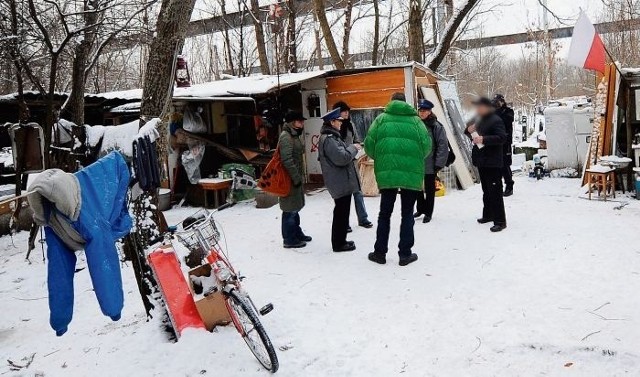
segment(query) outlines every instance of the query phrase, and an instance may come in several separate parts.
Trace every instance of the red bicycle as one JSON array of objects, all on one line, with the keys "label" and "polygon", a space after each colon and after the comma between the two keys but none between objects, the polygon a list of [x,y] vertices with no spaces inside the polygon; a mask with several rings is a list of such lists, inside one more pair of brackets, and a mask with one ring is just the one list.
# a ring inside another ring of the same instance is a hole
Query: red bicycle
[{"label": "red bicycle", "polygon": [[179,230],[175,227],[170,227],[169,236],[175,236],[193,254],[203,257],[212,269],[212,282],[201,287],[205,296],[215,293],[220,292],[224,295],[226,308],[235,327],[253,354],[263,367],[273,373],[278,370],[279,364],[276,352],[271,341],[259,319],[258,312],[261,316],[268,314],[273,308],[273,304],[268,304],[258,310],[241,284],[243,277],[238,275],[229,260],[221,244],[221,234],[213,215],[213,211],[202,210],[183,221],[183,229]]}]

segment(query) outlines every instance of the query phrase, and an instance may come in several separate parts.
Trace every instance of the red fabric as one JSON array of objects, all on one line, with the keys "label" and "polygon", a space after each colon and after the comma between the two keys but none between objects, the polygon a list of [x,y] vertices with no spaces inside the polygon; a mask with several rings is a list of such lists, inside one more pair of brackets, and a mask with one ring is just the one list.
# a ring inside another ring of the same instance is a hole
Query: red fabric
[{"label": "red fabric", "polygon": [[182,272],[177,258],[174,252],[167,252],[167,250],[158,249],[150,254],[148,258],[164,298],[165,302],[172,324],[177,335],[180,336],[185,328],[206,328],[198,312],[189,287]]},{"label": "red fabric", "polygon": [[606,53],[604,45],[598,33],[596,33],[593,40],[589,53],[585,61],[584,68],[594,70],[600,72],[604,74],[606,65]]}]

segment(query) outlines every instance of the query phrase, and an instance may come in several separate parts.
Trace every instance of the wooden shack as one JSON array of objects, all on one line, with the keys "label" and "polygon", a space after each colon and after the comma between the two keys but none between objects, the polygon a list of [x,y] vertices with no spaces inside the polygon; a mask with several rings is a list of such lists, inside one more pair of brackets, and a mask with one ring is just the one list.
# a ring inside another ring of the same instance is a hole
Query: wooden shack
[{"label": "wooden shack", "polygon": [[[401,64],[329,71],[325,76],[303,84],[302,103],[310,103],[309,96],[318,96],[322,99],[320,103],[320,115],[330,109],[337,101],[345,101],[351,108],[351,120],[360,139],[364,139],[369,128],[375,117],[382,113],[384,108],[394,93],[401,92],[405,94],[408,103],[416,105],[419,98],[427,98],[436,105],[434,112],[446,128],[449,141],[457,158],[451,170],[454,174],[453,183],[464,189],[473,185],[475,177],[470,158],[468,140],[462,133],[465,126],[460,112],[461,106],[455,83],[431,71],[419,63],[410,62]],[[322,121],[307,108],[305,114],[309,118],[305,127],[307,170],[309,182],[321,182],[321,172],[317,157],[317,145]]]}]

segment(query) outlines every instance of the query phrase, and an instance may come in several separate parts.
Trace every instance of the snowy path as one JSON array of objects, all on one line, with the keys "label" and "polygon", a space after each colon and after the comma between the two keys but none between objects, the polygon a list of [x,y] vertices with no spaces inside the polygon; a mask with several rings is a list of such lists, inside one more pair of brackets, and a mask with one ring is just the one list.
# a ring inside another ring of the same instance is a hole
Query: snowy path
[{"label": "snowy path", "polygon": [[[633,200],[622,210],[612,209],[617,203],[590,202],[576,197],[578,180],[549,179],[539,182],[518,178],[515,196],[506,199],[509,228],[501,234],[490,234],[488,227],[474,222],[480,211],[480,186],[437,199],[434,220],[429,224],[416,223],[416,248],[421,260],[409,267],[398,267],[396,254],[390,253],[387,266],[374,265],[365,259],[373,244],[375,231],[356,228],[352,236],[359,249],[351,254],[330,253],[329,232],[332,203],[325,192],[310,197],[302,216],[303,228],[315,238],[309,247],[298,252],[281,248],[278,207],[266,210],[240,205],[219,214],[218,219],[225,226],[233,261],[248,278],[245,285],[258,305],[273,301],[276,310],[262,320],[276,346],[290,348],[279,352],[282,376],[640,376],[640,234],[637,229],[640,212],[640,201]],[[22,233],[14,240],[21,250],[12,248],[9,238],[0,239],[0,375],[12,375],[5,360],[17,362],[36,353],[30,368],[16,375],[32,376],[39,370],[46,376],[266,376],[233,329],[223,328],[216,334],[197,332],[187,333],[177,344],[168,343],[155,321],[146,322],[130,267],[124,269],[126,301],[122,320],[113,324],[100,314],[86,270],[76,274],[76,309],[68,334],[58,339],[48,326],[45,269],[36,252],[31,265],[22,262],[26,234]],[[370,214],[377,213],[378,198],[366,198]],[[187,213],[185,209],[168,213],[170,223]],[[397,217],[393,224],[392,243],[397,243]]]}]

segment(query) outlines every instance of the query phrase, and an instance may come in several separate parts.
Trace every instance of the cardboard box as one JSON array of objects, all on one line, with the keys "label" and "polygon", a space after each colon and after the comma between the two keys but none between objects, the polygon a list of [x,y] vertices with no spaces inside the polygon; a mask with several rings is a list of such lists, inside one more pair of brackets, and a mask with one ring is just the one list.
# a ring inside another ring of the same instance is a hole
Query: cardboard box
[{"label": "cardboard box", "polygon": [[215,326],[220,325],[226,325],[231,322],[231,318],[226,307],[224,295],[220,292],[209,294],[206,298],[202,295],[196,295],[194,291],[193,282],[190,276],[210,276],[213,272],[211,267],[209,264],[205,264],[189,271],[189,283],[190,289],[195,301],[196,307],[208,331],[212,331]]}]

